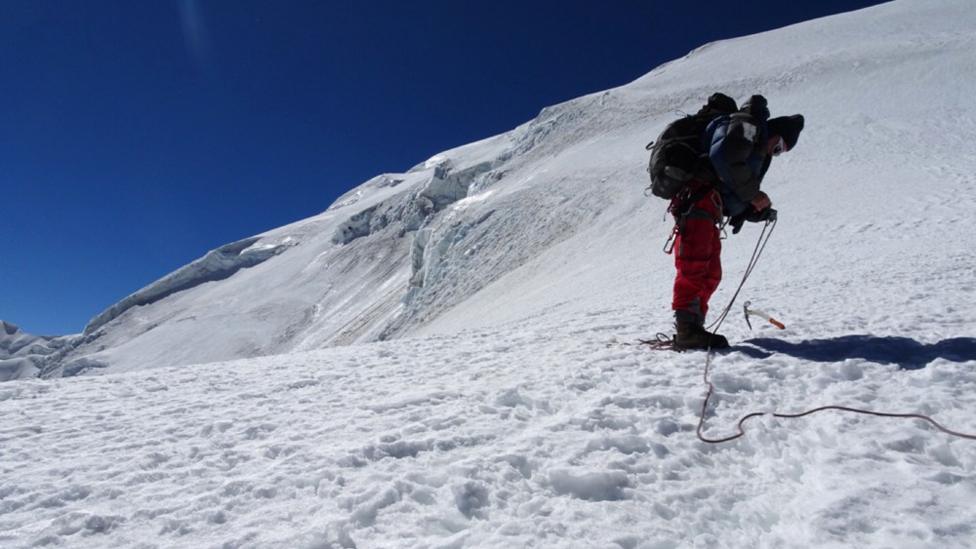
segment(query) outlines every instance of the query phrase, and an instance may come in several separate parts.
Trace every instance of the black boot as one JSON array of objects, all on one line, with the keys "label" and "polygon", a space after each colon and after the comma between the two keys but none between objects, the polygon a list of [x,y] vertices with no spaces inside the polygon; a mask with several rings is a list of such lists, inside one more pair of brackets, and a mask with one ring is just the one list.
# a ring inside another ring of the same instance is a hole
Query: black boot
[{"label": "black boot", "polygon": [[718,349],[724,349],[729,347],[728,341],[724,336],[706,331],[702,324],[696,321],[678,319],[676,322],[676,333],[674,339],[674,348],[677,350],[697,350]]}]

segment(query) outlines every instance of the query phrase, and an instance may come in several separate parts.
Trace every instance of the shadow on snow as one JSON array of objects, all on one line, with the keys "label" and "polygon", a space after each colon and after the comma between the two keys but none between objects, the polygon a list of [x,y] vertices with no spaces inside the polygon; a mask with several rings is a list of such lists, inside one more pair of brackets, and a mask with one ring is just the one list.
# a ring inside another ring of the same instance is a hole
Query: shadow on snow
[{"label": "shadow on snow", "polygon": [[925,344],[906,337],[882,337],[867,335],[851,335],[834,338],[811,340],[795,343],[773,338],[757,338],[744,341],[744,345],[738,345],[732,348],[754,358],[768,358],[776,352],[805,360],[823,362],[837,362],[852,358],[861,358],[869,361],[886,364],[896,364],[903,369],[919,369],[938,358],[959,362],[976,360],[976,338],[951,338],[932,344]]}]

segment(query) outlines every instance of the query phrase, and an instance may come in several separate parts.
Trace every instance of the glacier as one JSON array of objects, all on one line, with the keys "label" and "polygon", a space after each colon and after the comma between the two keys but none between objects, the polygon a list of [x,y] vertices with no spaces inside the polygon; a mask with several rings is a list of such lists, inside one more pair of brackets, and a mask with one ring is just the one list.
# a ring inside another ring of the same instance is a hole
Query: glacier
[{"label": "glacier", "polygon": [[[262,356],[484,325],[483,320],[515,320],[542,308],[579,300],[555,287],[531,300],[498,300],[497,291],[535,295],[534,288],[515,289],[501,278],[564,278],[563,264],[587,273],[579,288],[616,287],[616,299],[649,303],[659,301],[646,290],[668,285],[669,268],[649,263],[650,245],[669,229],[667,222],[649,224],[661,206],[639,194],[646,179],[643,147],[678,112],[695,110],[709,93],[720,89],[740,99],[757,92],[769,96],[774,115],[802,112],[812,121],[801,153],[776,163],[787,179],[769,190],[792,218],[791,231],[810,226],[828,207],[866,219],[882,214],[880,205],[901,216],[917,207],[916,187],[940,189],[941,168],[951,177],[966,173],[968,100],[964,91],[972,75],[972,62],[964,53],[970,42],[964,7],[936,9],[923,3],[910,23],[895,10],[873,12],[872,26],[899,30],[864,35],[855,18],[834,18],[828,27],[813,24],[707,45],[624,86],[543,109],[536,118],[509,132],[441,153],[403,173],[381,175],[348,192],[320,215],[221,247],[114,304],[94,318],[69,351],[48,357],[35,373],[47,378],[69,374],[100,373]],[[945,136],[927,143],[928,162],[917,162],[914,143],[928,135]],[[588,245],[599,229],[609,242],[581,258],[576,250]],[[872,179],[885,179],[886,187],[864,184]],[[502,313],[485,317],[485,305]],[[962,13],[957,19],[944,14],[953,9]]]}]

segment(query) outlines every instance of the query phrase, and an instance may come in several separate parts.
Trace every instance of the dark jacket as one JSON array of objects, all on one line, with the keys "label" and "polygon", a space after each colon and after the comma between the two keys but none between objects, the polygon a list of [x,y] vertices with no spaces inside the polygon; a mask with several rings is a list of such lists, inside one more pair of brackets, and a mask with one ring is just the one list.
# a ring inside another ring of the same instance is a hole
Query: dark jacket
[{"label": "dark jacket", "polygon": [[713,168],[719,180],[718,188],[723,200],[723,213],[731,217],[747,212],[751,200],[759,193],[761,182],[772,159],[767,154],[767,130],[766,121],[741,112],[719,117],[707,126],[703,139]]}]

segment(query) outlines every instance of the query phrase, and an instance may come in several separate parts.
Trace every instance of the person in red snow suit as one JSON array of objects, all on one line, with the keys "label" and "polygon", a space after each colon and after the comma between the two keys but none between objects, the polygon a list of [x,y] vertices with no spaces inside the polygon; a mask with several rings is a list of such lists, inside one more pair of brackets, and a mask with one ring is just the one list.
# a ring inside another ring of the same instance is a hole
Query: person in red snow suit
[{"label": "person in red snow suit", "polygon": [[734,234],[738,232],[744,221],[765,221],[775,214],[768,196],[760,190],[760,185],[773,157],[790,150],[795,146],[804,124],[802,114],[770,119],[765,98],[754,95],[737,113],[720,116],[709,123],[702,137],[703,148],[707,151],[714,177],[694,180],[672,201],[669,210],[676,220],[676,237],[673,250],[676,269],[672,305],[675,317],[674,347],[679,350],[692,349],[725,348],[729,346],[727,339],[719,334],[710,333],[703,327],[710,299],[722,279],[720,226],[727,215]]}]

